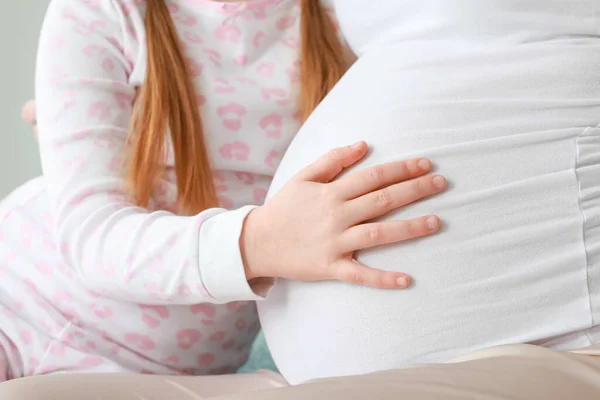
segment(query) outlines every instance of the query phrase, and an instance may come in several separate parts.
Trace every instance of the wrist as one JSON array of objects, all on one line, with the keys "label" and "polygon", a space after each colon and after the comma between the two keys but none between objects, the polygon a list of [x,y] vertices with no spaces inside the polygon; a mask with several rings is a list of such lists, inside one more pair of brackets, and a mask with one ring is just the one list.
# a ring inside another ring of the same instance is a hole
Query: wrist
[{"label": "wrist", "polygon": [[259,278],[266,277],[266,275],[262,269],[263,263],[261,260],[260,251],[260,246],[257,239],[261,237],[260,232],[260,207],[259,207],[248,214],[244,221],[240,238],[240,250],[247,280],[250,281]]}]

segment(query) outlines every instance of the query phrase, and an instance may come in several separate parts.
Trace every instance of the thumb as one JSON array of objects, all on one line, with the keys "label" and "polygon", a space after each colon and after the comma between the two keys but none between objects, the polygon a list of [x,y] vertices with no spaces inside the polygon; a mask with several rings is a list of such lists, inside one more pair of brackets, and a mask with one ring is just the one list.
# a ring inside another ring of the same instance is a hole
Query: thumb
[{"label": "thumb", "polygon": [[368,151],[368,147],[366,143],[361,141],[350,146],[340,147],[332,150],[304,169],[295,178],[300,180],[327,183],[334,179],[345,169],[355,164],[363,158],[364,158]]}]

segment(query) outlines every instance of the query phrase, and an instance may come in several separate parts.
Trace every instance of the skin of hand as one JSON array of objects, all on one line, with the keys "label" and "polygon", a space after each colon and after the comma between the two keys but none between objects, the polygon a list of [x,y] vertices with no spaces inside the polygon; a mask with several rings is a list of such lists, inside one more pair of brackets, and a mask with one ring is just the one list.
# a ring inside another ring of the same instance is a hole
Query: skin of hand
[{"label": "skin of hand", "polygon": [[22,119],[27,123],[33,126],[34,130],[34,134],[37,139],[37,132],[36,105],[34,100],[31,100],[25,104],[22,109]]},{"label": "skin of hand", "polygon": [[240,243],[248,279],[263,278],[282,278],[290,280],[311,281],[336,280],[378,288],[407,288],[410,284],[410,278],[406,274],[373,269],[356,262],[353,257],[355,251],[429,235],[440,231],[440,219],[436,216],[426,216],[406,221],[369,222],[374,219],[414,202],[441,192],[447,188],[446,178],[438,175],[428,175],[432,168],[431,160],[419,159],[387,163],[356,172],[335,180],[342,172],[364,158],[368,151],[367,143],[361,142],[354,145],[333,150],[300,172],[269,201],[249,214],[245,222]]}]

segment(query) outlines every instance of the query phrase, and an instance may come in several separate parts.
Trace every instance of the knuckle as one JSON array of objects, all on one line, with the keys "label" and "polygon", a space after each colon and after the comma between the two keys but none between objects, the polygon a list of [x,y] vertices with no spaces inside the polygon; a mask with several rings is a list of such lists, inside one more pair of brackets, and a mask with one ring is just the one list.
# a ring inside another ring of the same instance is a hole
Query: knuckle
[{"label": "knuckle", "polygon": [[323,219],[323,223],[327,231],[331,232],[337,230],[338,226],[340,225],[338,221],[339,221],[338,215],[339,214],[334,211],[329,211],[324,214]]},{"label": "knuckle", "polygon": [[423,194],[427,194],[431,192],[434,187],[432,178],[431,176],[427,176],[420,179],[420,187],[421,191]]},{"label": "knuckle", "polygon": [[323,155],[316,160],[313,164],[313,165],[323,168],[328,167],[331,162],[332,157],[331,157],[330,153]]},{"label": "knuckle", "polygon": [[389,189],[385,188],[380,190],[375,193],[375,200],[377,205],[382,208],[387,209],[391,207],[393,200]]},{"label": "knuckle", "polygon": [[412,181],[411,182],[411,191],[415,197],[420,197],[424,194],[425,190],[422,179],[416,179]]},{"label": "knuckle", "polygon": [[405,160],[401,163],[407,171],[412,172],[416,171],[417,169],[417,160],[413,159],[409,160]]},{"label": "knuckle", "polygon": [[365,228],[364,234],[366,238],[369,243],[377,243],[380,241],[382,234],[382,230],[380,226],[378,225],[373,225]]},{"label": "knuckle", "polygon": [[321,184],[318,189],[319,190],[318,195],[321,199],[326,201],[332,198],[334,194],[335,190],[334,191],[332,185],[328,184]]},{"label": "knuckle", "polygon": [[370,282],[369,282],[371,287],[372,286],[378,288],[385,288],[389,286],[386,282],[385,275],[387,275],[383,272],[379,271],[377,271],[377,273],[372,275]]},{"label": "knuckle", "polygon": [[355,270],[350,272],[349,277],[349,281],[356,284],[364,284],[365,282],[365,275],[362,271],[358,270]]},{"label": "knuckle", "polygon": [[368,173],[369,179],[376,183],[381,183],[384,181],[385,173],[384,168],[381,166],[376,166],[372,168],[371,168]]},{"label": "knuckle", "polygon": [[[340,201],[341,196],[339,187],[334,184],[328,183],[320,185],[318,196],[320,201],[322,205],[328,208],[328,210],[332,211],[337,210],[341,206]],[[340,214],[336,211],[335,214]]]},{"label": "knuckle", "polygon": [[400,175],[404,177],[408,177],[414,175],[414,174],[417,169],[416,165],[414,162],[410,161],[402,161],[399,165],[398,167]]},{"label": "knuckle", "polygon": [[335,161],[341,161],[345,156],[346,152],[344,148],[336,148],[332,150],[331,150],[328,156],[329,156],[329,158]]}]

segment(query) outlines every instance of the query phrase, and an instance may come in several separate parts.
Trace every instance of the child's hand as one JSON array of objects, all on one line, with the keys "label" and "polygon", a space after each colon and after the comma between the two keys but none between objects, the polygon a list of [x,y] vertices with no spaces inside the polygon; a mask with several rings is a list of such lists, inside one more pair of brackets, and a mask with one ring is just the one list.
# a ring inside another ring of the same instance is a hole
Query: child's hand
[{"label": "child's hand", "polygon": [[36,105],[34,100],[30,100],[30,101],[26,103],[22,110],[22,117],[25,122],[33,126],[34,130],[34,135],[37,139],[37,128],[36,109]]},{"label": "child's hand", "polygon": [[250,213],[245,223],[241,241],[241,247],[248,279],[270,277],[304,281],[336,280],[380,288],[406,288],[411,280],[405,274],[372,269],[360,264],[352,258],[355,251],[429,235],[439,230],[440,222],[436,216],[427,216],[408,221],[368,222],[389,212],[445,190],[447,181],[441,176],[425,175],[431,171],[431,161],[424,159],[416,159],[403,162],[393,162],[366,169],[334,181],[343,170],[355,164],[367,154],[368,148],[364,142],[350,147],[339,148],[327,154],[295,176],[280,192],[263,206]]}]

